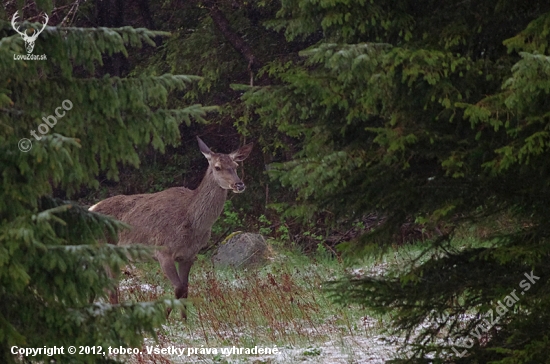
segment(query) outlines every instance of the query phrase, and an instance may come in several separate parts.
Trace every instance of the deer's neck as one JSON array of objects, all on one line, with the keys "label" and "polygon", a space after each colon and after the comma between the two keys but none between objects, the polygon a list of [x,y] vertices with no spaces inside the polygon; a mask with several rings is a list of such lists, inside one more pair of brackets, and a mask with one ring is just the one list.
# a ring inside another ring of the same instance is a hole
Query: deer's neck
[{"label": "deer's neck", "polygon": [[224,204],[227,197],[227,190],[221,188],[214,179],[212,169],[209,167],[202,181],[199,186],[194,192],[194,198],[189,207],[190,207],[189,211],[192,216],[191,220],[194,226],[200,228],[201,230],[205,229],[209,230],[220,215],[223,210]]}]

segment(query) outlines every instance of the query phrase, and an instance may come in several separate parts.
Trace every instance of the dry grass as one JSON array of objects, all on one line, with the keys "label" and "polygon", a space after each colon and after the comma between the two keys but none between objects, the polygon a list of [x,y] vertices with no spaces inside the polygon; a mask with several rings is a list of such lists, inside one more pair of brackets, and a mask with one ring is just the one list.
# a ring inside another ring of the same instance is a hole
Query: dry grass
[{"label": "dry grass", "polygon": [[[340,306],[333,303],[322,289],[323,283],[347,273],[357,276],[376,276],[404,269],[415,261],[428,243],[421,242],[398,247],[376,260],[370,258],[357,263],[356,267],[346,269],[343,264],[325,254],[318,253],[317,259],[309,258],[299,253],[277,254],[275,261],[260,269],[238,270],[215,270],[207,258],[198,259],[191,272],[187,322],[182,322],[178,312],[173,312],[166,324],[157,332],[158,340],[147,339],[142,350],[145,354],[145,346],[155,345],[161,348],[230,348],[277,347],[282,352],[278,355],[244,355],[197,354],[182,357],[156,354],[148,354],[127,358],[130,363],[157,363],[162,364],[171,362],[230,363],[300,363],[305,362],[328,363],[382,363],[395,357],[398,347],[387,343],[384,339],[404,340],[398,337],[387,338],[383,333],[392,319],[391,314],[375,318],[357,306]],[[126,277],[121,286],[122,300],[149,301],[173,296],[173,290],[156,262],[136,264],[136,268],[128,268],[125,272]],[[453,240],[453,244],[457,249],[482,245],[476,238],[467,235]],[[421,261],[429,258],[426,254]]]},{"label": "dry grass", "polygon": [[[325,260],[320,262],[297,255],[278,256],[277,261],[259,270],[215,270],[207,259],[200,259],[191,271],[187,322],[182,322],[177,311],[171,314],[167,324],[158,333],[159,347],[173,346],[182,348],[195,347],[252,347],[256,346],[284,348],[297,351],[297,355],[309,358],[321,355],[319,347],[328,342],[338,342],[340,346],[348,342],[355,343],[378,333],[382,327],[378,321],[366,317],[359,307],[341,307],[331,302],[322,289],[323,282],[344,273],[344,266],[336,261]],[[121,285],[121,298],[125,300],[148,301],[172,296],[172,289],[160,271],[157,262],[139,264],[125,271],[126,278]],[[148,354],[131,361],[140,363],[166,363],[166,356]],[[194,362],[225,362],[225,356],[192,355]],[[260,362],[272,362],[270,357],[262,359],[256,358]],[[352,352],[354,348],[340,348]]]}]

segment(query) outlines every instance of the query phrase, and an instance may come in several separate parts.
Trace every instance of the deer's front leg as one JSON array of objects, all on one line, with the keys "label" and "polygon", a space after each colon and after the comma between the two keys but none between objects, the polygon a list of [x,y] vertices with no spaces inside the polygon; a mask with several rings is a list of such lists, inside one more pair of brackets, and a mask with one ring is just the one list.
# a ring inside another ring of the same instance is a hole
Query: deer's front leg
[{"label": "deer's front leg", "polygon": [[167,256],[160,253],[157,257],[164,273],[169,279],[173,285],[175,290],[175,295],[177,299],[181,298],[186,290],[183,286],[178,275],[176,267],[175,262],[171,256]]},{"label": "deer's front leg", "polygon": [[183,292],[182,292],[180,297],[176,297],[179,298],[187,298],[188,296],[188,282],[189,274],[193,261],[189,262],[188,261],[184,262],[179,261],[178,264],[179,277],[181,285],[182,285]]},{"label": "deer's front leg", "polygon": [[[188,280],[189,274],[193,261],[179,261],[178,264],[179,277],[182,289],[181,293],[176,290],[176,298],[182,298],[186,299],[188,296]],[[186,311],[186,307],[184,307],[181,313],[182,319],[186,319],[187,317]]]}]

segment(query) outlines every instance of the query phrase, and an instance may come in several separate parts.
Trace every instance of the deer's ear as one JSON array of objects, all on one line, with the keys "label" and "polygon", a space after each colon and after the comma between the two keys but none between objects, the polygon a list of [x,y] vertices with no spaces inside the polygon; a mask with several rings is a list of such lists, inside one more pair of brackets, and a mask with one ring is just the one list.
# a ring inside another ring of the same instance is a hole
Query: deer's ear
[{"label": "deer's ear", "polygon": [[245,160],[249,155],[252,150],[253,146],[253,142],[243,146],[237,150],[231,153],[230,156],[233,161],[238,162]]},{"label": "deer's ear", "polygon": [[201,153],[208,159],[210,160],[212,152],[211,151],[207,145],[197,136],[197,139]]}]

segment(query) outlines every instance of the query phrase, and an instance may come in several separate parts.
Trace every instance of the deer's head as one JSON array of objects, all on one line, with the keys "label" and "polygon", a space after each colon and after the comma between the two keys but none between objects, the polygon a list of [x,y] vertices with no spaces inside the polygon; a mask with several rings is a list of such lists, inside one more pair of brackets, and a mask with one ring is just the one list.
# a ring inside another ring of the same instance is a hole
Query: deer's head
[{"label": "deer's head", "polygon": [[245,185],[237,175],[236,170],[238,166],[238,162],[245,160],[250,153],[253,147],[253,143],[248,144],[229,154],[216,153],[212,152],[209,148],[201,139],[197,137],[200,150],[207,159],[208,161],[214,177],[220,187],[224,189],[231,190],[236,193],[242,193],[245,189]]},{"label": "deer's head", "polygon": [[38,36],[45,28],[47,24],[49,19],[47,15],[45,14],[44,13],[45,21],[41,30],[37,31],[36,29],[33,29],[33,33],[30,36],[25,32],[20,31],[18,27],[16,27],[15,22],[17,18],[17,10],[16,12],[13,16],[11,22],[13,28],[16,32],[20,34],[23,39],[24,40],[26,49],[28,54],[32,53],[32,52],[34,48],[35,42]]}]

